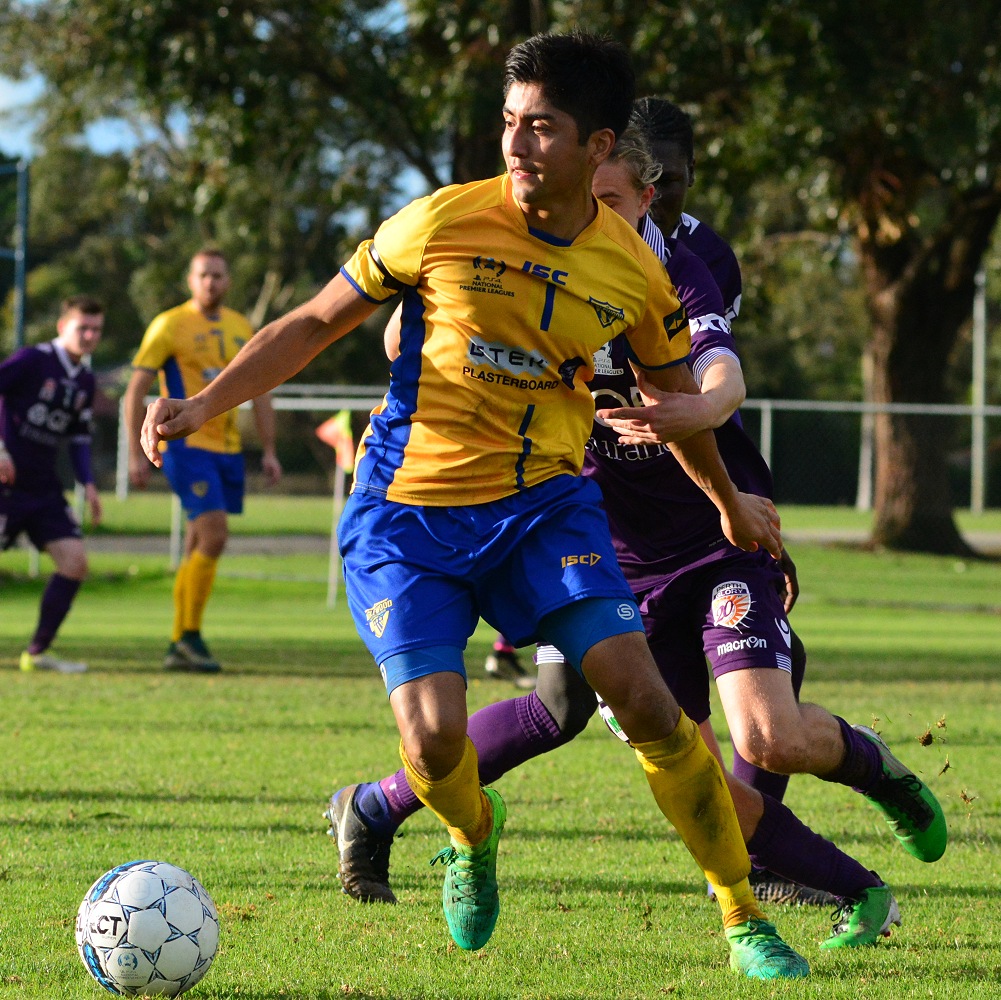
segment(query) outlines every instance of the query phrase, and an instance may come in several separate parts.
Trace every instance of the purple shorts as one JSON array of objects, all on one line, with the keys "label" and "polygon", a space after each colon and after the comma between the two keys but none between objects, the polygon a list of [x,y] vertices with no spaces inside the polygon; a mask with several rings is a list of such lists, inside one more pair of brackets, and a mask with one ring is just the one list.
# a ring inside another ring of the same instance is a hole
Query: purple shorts
[{"label": "purple shorts", "polygon": [[0,489],[0,552],[11,547],[21,533],[25,533],[36,548],[41,550],[51,542],[66,538],[82,538],[82,532],[80,526],[61,492],[31,493],[13,489]]},{"label": "purple shorts", "polygon": [[636,595],[643,615],[651,651],[668,686],[687,715],[698,724],[710,717],[710,683],[706,662],[707,658],[714,678],[731,671],[753,668],[779,669],[791,673],[791,631],[780,594],[785,579],[777,563],[765,553],[748,553],[720,560],[680,574],[665,583]]}]

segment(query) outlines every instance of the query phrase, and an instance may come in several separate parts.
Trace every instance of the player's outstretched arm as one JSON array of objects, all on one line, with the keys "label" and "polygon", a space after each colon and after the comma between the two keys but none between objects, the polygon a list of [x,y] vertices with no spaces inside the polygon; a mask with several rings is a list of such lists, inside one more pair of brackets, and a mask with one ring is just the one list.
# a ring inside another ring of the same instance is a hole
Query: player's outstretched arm
[{"label": "player's outstretched arm", "polygon": [[[748,551],[755,551],[760,545],[778,559],[782,549],[779,517],[770,499],[740,492],[730,478],[718,450],[713,432],[707,428],[668,444],[672,452],[692,480],[704,491],[720,512],[723,532],[733,544]],[[636,373],[641,387],[651,382],[661,392],[699,396],[699,389],[687,365],[677,365],[670,368],[652,372]],[[697,399],[688,402],[699,404]]]},{"label": "player's outstretched arm", "polygon": [[150,405],[142,429],[142,448],[152,463],[158,467],[163,463],[158,448],[159,442],[189,435],[210,418],[266,393],[298,372],[323,349],[358,326],[378,306],[360,295],[341,273],[312,299],[261,329],[240,351],[234,360],[203,390],[187,400],[159,399]]}]

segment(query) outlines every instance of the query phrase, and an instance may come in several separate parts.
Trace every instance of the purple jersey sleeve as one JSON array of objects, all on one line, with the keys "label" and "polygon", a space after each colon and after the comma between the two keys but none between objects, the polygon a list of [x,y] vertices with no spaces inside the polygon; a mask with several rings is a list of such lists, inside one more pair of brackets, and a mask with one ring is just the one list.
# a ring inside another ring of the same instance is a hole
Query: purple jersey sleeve
[{"label": "purple jersey sleeve", "polygon": [[683,212],[677,228],[671,236],[687,247],[707,265],[723,297],[725,319],[732,324],[739,313],[742,290],[742,281],[740,269],[736,256],[729,243],[705,223]]}]

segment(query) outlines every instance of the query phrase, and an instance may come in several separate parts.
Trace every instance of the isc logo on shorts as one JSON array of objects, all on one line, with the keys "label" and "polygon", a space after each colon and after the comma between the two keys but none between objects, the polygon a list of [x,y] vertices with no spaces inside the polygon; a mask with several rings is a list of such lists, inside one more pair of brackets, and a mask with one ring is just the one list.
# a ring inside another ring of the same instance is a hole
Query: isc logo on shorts
[{"label": "isc logo on shorts", "polygon": [[561,560],[561,567],[565,568],[575,565],[596,565],[602,555],[591,552],[582,554],[564,556]]},{"label": "isc logo on shorts", "polygon": [[737,628],[750,612],[752,603],[748,586],[742,581],[729,581],[716,586],[713,591],[711,606],[714,625],[731,628]]}]

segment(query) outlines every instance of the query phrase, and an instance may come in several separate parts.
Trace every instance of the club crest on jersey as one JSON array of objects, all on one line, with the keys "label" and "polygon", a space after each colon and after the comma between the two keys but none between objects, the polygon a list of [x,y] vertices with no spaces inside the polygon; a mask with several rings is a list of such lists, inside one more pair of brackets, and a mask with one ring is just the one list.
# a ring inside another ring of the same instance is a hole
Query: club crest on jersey
[{"label": "club crest on jersey", "polygon": [[589,296],[589,303],[595,311],[602,327],[607,328],[617,321],[625,321],[624,310],[609,303],[598,300]]},{"label": "club crest on jersey", "polygon": [[208,494],[208,482],[203,480],[204,481],[198,481],[191,484],[191,491],[196,497],[203,498]]},{"label": "club crest on jersey", "polygon": [[370,629],[376,637],[381,638],[385,631],[392,606],[392,599],[384,599],[365,611],[366,620]]},{"label": "club crest on jersey", "polygon": [[612,343],[610,340],[600,348],[593,356],[593,366],[596,375],[603,375],[608,376],[624,374],[624,369],[620,367],[614,367],[612,359]]},{"label": "club crest on jersey", "polygon": [[752,601],[748,586],[742,581],[730,581],[721,584],[714,588],[712,596],[711,607],[714,625],[731,628],[737,628],[747,617],[751,611]]}]

